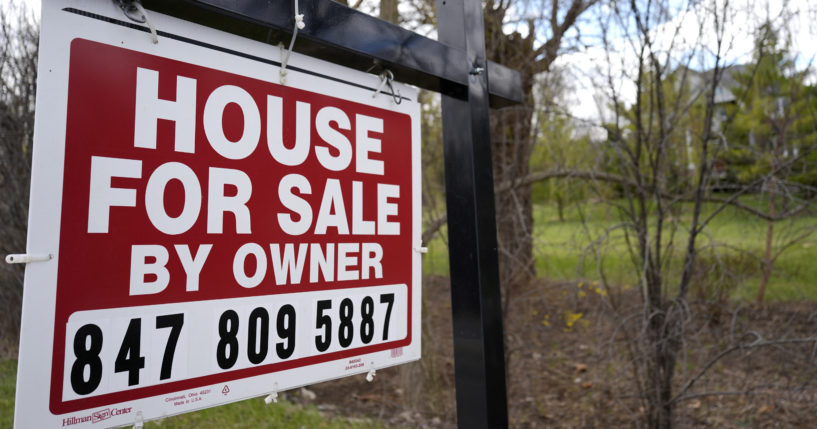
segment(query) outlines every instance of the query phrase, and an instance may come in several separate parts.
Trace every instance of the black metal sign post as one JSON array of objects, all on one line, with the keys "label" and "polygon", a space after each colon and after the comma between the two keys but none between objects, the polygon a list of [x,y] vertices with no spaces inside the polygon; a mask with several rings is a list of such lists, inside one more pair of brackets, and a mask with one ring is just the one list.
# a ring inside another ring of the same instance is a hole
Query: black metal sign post
[{"label": "black metal sign post", "polygon": [[[392,70],[396,80],[442,93],[443,125],[455,357],[458,425],[462,428],[495,428],[508,426],[502,323],[498,271],[497,246],[489,125],[489,106],[497,107],[522,102],[519,73],[486,60],[481,0],[437,0],[439,43],[330,0],[299,0],[299,11],[305,15],[306,27],[298,33],[295,51],[362,71],[370,71],[373,66]],[[149,9],[258,40],[273,43],[289,41],[294,20],[293,0],[143,0]]]},{"label": "black metal sign post", "polygon": [[485,72],[486,58],[481,0],[437,0],[438,30],[440,41],[465,50],[467,61],[461,71],[468,73],[468,94],[466,99],[442,95],[442,109],[451,284],[458,426],[462,428],[495,428],[508,426],[501,302],[499,284],[495,206],[493,187],[488,92],[490,74]]}]

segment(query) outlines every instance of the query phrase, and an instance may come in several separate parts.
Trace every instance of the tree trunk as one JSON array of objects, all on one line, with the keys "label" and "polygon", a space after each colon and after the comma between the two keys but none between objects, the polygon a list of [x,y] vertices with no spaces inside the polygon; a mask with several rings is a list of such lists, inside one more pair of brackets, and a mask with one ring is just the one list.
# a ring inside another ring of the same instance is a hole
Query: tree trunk
[{"label": "tree trunk", "polygon": [[[506,191],[495,193],[497,229],[498,239],[501,283],[506,289],[525,284],[535,277],[532,230],[533,226],[531,185],[513,187]],[[533,109],[530,105],[522,105],[495,111],[491,114],[492,130],[493,170],[495,183],[508,183],[528,175],[529,169],[531,124]]]},{"label": "tree trunk", "polygon": [[[593,4],[596,0],[571,0],[567,2],[551,0],[542,4],[542,10],[550,10],[550,18],[527,19],[527,34],[523,36],[520,32],[505,33],[505,20],[511,7],[511,2],[485,0],[484,6],[486,58],[520,72],[523,101],[520,105],[491,112],[491,131],[494,179],[497,184],[508,183],[527,176],[532,146],[532,120],[535,107],[533,92],[536,75],[549,72],[551,66],[559,54],[565,34],[576,24],[577,18]],[[509,290],[515,286],[527,283],[535,277],[532,230],[533,224],[531,189],[530,185],[511,187],[508,191],[495,192],[496,211],[500,269],[500,280],[506,297]],[[543,44],[539,43],[542,31],[537,27],[540,23],[550,27],[549,39]]]},{"label": "tree trunk", "polygon": [[673,320],[666,320],[664,309],[660,313],[652,315],[648,323],[648,338],[650,350],[652,357],[648,359],[647,414],[648,427],[652,429],[668,429],[672,427],[673,422],[672,387],[676,358],[680,343],[677,340],[676,331]]},{"label": "tree trunk", "polygon": [[[531,126],[534,109],[532,90],[534,77],[531,67],[535,62],[532,36],[524,38],[517,33],[505,34],[502,26],[506,11],[500,8],[494,8],[490,2],[485,8],[486,55],[490,59],[520,72],[523,104],[491,111],[491,137],[494,184],[503,184],[528,175],[531,146]],[[497,232],[500,273],[500,283],[506,300],[511,289],[527,283],[535,277],[533,254],[531,185],[526,185],[495,192]]]},{"label": "tree trunk", "polygon": [[[520,105],[491,112],[491,131],[494,179],[497,184],[511,183],[528,175],[532,146],[532,119],[536,108],[533,92],[537,74],[548,73],[553,62],[559,54],[565,32],[574,26],[577,17],[596,1],[572,0],[566,3],[555,0],[542,4],[543,9],[549,9],[552,15],[545,25],[550,25],[551,37],[541,46],[539,42],[540,33],[536,20],[528,19],[528,33],[524,36],[517,31],[506,35],[504,20],[508,13],[509,3],[486,0],[485,7],[486,57],[519,72],[523,101]],[[511,187],[495,194],[500,270],[500,281],[506,296],[509,290],[532,280],[536,276],[533,255],[533,226],[531,185]],[[562,21],[559,21],[559,11],[563,11]]]},{"label": "tree trunk", "polygon": [[[773,267],[774,262],[772,258],[772,251],[774,231],[774,223],[776,222],[770,220],[767,224],[767,228],[765,242],[765,248],[762,269],[762,275],[758,289],[756,299],[758,303],[762,302],[764,298],[765,292]],[[776,216],[776,209],[774,201],[774,183],[770,183],[769,196],[769,216]]]},{"label": "tree trunk", "polygon": [[380,5],[380,12],[379,17],[385,21],[393,23],[398,25],[398,10],[397,6],[398,4],[397,0],[381,0]]},{"label": "tree trunk", "polygon": [[[668,301],[664,296],[662,271],[659,262],[650,255],[658,253],[650,249],[649,231],[646,220],[646,211],[644,211],[637,226],[641,256],[645,267],[646,295],[644,299],[644,323],[646,327],[646,337],[645,352],[647,356],[646,370],[647,418],[648,427],[652,429],[670,429],[673,423],[672,384],[677,356],[682,344],[683,318],[671,311],[676,301]],[[639,204],[643,207],[647,199],[641,199]],[[684,300],[683,295],[678,298]]]},{"label": "tree trunk", "polygon": [[[759,304],[763,301],[766,289],[774,263],[772,252],[774,232],[774,220],[769,220],[767,226],[762,272],[762,277],[758,289],[756,300]],[[781,127],[782,131],[773,140],[773,154],[770,169],[774,172],[777,168],[783,140],[784,141],[786,128],[784,120]],[[773,219],[777,214],[775,199],[777,188],[776,178],[773,176],[769,178],[767,188],[769,201],[769,214]]]}]

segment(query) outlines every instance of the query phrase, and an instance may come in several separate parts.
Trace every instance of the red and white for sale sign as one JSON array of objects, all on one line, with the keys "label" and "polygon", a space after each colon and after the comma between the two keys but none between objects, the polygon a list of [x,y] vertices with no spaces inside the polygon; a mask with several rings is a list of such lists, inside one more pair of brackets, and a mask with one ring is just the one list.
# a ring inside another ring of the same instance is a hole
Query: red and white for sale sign
[{"label": "red and white for sale sign", "polygon": [[18,427],[116,426],[188,411],[419,359],[420,352],[419,215],[419,107],[415,90],[396,84],[402,100],[398,105],[390,95],[372,97],[379,78],[292,53],[286,85],[279,84],[279,49],[158,14],[150,16],[162,33],[156,45],[113,4],[105,1],[46,2],[44,6],[28,253],[54,255],[52,260],[27,266],[15,421]]}]

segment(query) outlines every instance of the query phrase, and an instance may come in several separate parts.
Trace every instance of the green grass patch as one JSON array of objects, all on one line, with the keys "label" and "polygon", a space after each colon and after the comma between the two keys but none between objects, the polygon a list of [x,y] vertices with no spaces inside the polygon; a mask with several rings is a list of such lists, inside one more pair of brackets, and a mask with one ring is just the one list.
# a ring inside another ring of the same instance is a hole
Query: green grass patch
[{"label": "green grass patch", "polygon": [[423,273],[432,275],[449,276],[449,259],[447,243],[447,227],[443,226],[440,231],[426,246],[428,249],[428,253],[422,255],[422,259]]},{"label": "green grass patch", "polygon": [[302,406],[283,401],[267,406],[261,397],[247,400],[172,417],[146,424],[146,428],[270,428],[287,428],[298,429],[302,428],[351,429],[385,428],[384,424],[371,420],[363,419],[325,418],[315,406]]},{"label": "green grass patch", "polygon": [[[632,235],[628,236],[623,225],[624,219],[617,208],[610,204],[584,201],[565,207],[562,221],[554,204],[534,204],[534,254],[538,276],[544,278],[563,281],[599,281],[604,278],[613,285],[634,285],[638,283],[638,270],[630,252]],[[699,249],[706,253],[707,261],[721,261],[728,268],[738,262],[740,270],[733,297],[741,299],[754,299],[761,278],[761,259],[764,254],[767,222],[734,207],[727,207],[714,217],[697,241]],[[804,216],[778,222],[774,226],[773,251],[785,249],[776,260],[765,296],[770,300],[817,300],[817,288],[810,286],[817,277],[817,233],[808,233],[817,227],[817,218]],[[679,277],[691,219],[691,204],[673,217],[667,220],[663,229],[663,243],[672,243],[663,259],[667,269],[670,287]],[[448,275],[448,248],[445,241],[446,234],[443,229],[428,245],[429,251],[422,259],[425,274]],[[740,201],[759,209],[764,209],[764,202],[756,196],[747,196]],[[718,206],[708,203],[702,210],[705,218]],[[649,227],[654,230],[654,220]]]},{"label": "green grass patch", "polygon": [[[145,428],[179,429],[184,428],[277,428],[288,429],[315,428],[338,429],[378,429],[387,427],[380,422],[366,419],[325,418],[315,406],[303,406],[283,401],[267,406],[261,398],[255,398],[221,406],[184,414],[146,423]],[[16,360],[0,360],[0,428],[11,428],[13,423],[15,389],[17,365]]]},{"label": "green grass patch", "polygon": [[17,365],[16,360],[4,360],[0,359],[0,428],[11,428],[13,423],[14,409],[14,404],[16,385],[16,377]]},{"label": "green grass patch", "polygon": [[[634,240],[632,234],[628,237],[623,226],[624,219],[616,208],[602,203],[583,203],[571,206],[566,212],[564,220],[560,222],[555,206],[541,205],[534,206],[534,234],[537,269],[540,276],[560,280],[600,280],[603,275],[610,283],[621,285],[637,283],[638,276],[628,242]],[[720,260],[728,265],[740,260],[739,280],[734,297],[745,299],[754,299],[761,275],[761,259],[764,254],[767,222],[733,207],[728,207],[713,218],[697,241],[698,248],[705,252],[714,250],[715,254],[709,260]],[[817,276],[817,233],[810,233],[810,229],[817,229],[817,217],[799,217],[775,223],[774,230],[773,251],[784,249],[774,266],[767,290],[767,299],[782,300],[817,299],[817,290],[810,285]],[[670,282],[678,280],[691,221],[690,207],[684,207],[685,211],[666,221],[663,230],[663,243],[673,243],[663,251],[668,252],[664,259]],[[704,217],[709,215],[717,206],[708,203],[703,210]],[[761,204],[753,197],[747,197],[746,202],[753,205]],[[654,220],[649,227],[653,230],[656,226]]]}]

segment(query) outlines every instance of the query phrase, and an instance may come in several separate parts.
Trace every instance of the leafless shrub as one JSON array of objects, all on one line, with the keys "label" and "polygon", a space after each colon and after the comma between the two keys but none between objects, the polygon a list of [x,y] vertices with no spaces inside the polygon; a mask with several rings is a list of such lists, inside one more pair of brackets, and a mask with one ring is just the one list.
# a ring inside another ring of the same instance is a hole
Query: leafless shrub
[{"label": "leafless shrub", "polygon": [[[25,252],[28,209],[34,111],[39,35],[38,24],[30,11],[21,3],[13,2],[0,7],[0,220],[0,255]],[[24,267],[2,263],[0,267],[0,356],[13,353],[16,348],[19,329]]]}]

